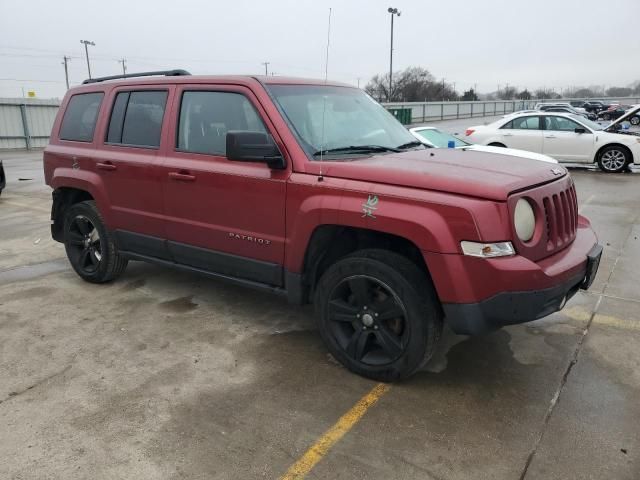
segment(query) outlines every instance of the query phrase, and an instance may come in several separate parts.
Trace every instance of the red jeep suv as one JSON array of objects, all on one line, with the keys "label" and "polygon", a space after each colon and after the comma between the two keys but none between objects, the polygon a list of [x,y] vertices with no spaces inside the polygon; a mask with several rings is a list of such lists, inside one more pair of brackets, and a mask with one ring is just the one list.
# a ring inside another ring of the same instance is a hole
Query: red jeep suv
[{"label": "red jeep suv", "polygon": [[92,79],[66,93],[44,155],[45,182],[53,188],[52,237],[63,243],[72,267],[85,281],[104,283],[122,274],[129,260],[142,260],[198,273],[283,295],[292,303],[314,302],[320,334],[332,354],[351,371],[377,380],[390,381],[410,376],[430,358],[446,321],[456,333],[479,334],[507,325],[535,320],[559,310],[578,289],[591,286],[602,250],[588,220],[578,214],[574,183],[564,167],[534,160],[455,149],[429,149],[417,142],[399,122],[361,89],[338,83],[278,77],[221,76],[192,76],[181,70]]}]

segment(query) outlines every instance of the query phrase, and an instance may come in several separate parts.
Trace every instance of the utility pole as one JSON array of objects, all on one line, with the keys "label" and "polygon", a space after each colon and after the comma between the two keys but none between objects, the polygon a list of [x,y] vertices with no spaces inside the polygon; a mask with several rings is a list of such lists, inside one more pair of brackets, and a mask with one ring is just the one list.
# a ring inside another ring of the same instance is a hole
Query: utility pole
[{"label": "utility pole", "polygon": [[122,64],[123,75],[126,75],[126,60],[127,59],[123,58],[119,60],[117,62]]},{"label": "utility pole", "polygon": [[399,17],[402,13],[396,8],[389,7],[387,11],[391,14],[391,26],[390,53],[389,88],[387,101],[391,102],[392,86],[393,64],[393,49],[394,27],[394,16],[396,15]]},{"label": "utility pole", "polygon": [[64,57],[63,55],[63,60],[62,65],[64,65],[65,75],[66,84],[67,90],[69,89],[69,85],[68,66],[68,62],[70,59],[70,57],[68,57],[65,55]]},{"label": "utility pole", "polygon": [[88,45],[95,46],[95,43],[91,41],[85,40],[80,40],[80,43],[84,44],[87,65],[89,78],[90,79],[92,78],[89,58],[88,51]]},{"label": "utility pole", "polygon": [[357,80],[357,87],[360,88],[360,77],[358,77]]},{"label": "utility pole", "polygon": [[442,101],[444,101],[445,87],[445,78],[443,78],[442,81],[442,89],[441,87],[442,93]]},{"label": "utility pole", "polygon": [[268,65],[271,63],[269,62],[263,62],[260,64],[264,65],[265,69],[265,76],[268,76]]}]

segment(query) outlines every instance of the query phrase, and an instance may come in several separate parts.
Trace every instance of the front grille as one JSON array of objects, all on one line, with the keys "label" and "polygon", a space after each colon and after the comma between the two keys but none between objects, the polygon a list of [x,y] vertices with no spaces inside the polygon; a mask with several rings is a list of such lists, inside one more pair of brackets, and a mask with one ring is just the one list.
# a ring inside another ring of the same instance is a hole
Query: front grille
[{"label": "front grille", "polygon": [[554,251],[559,249],[571,242],[575,239],[577,228],[577,219],[578,215],[577,200],[574,184],[571,184],[568,188],[552,195],[543,197],[543,205],[546,219],[547,239],[547,251]]}]

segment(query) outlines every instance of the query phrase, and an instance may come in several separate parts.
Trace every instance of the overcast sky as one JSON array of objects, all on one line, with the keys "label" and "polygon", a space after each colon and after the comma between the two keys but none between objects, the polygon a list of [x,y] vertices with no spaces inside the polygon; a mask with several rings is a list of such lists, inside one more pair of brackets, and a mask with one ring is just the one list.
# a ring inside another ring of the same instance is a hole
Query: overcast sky
[{"label": "overcast sky", "polygon": [[93,76],[116,74],[122,71],[117,59],[126,58],[129,72],[167,68],[185,68],[196,74],[263,74],[261,62],[270,61],[269,71],[277,74],[310,77],[323,77],[328,11],[332,7],[329,78],[364,85],[373,74],[388,71],[390,22],[387,7],[394,6],[403,13],[395,22],[394,70],[414,65],[425,67],[436,77],[455,84],[459,92],[477,83],[480,92],[496,91],[498,84],[532,88],[607,85],[625,86],[640,79],[640,39],[639,34],[640,0],[411,0],[286,0],[178,1],[142,0],[78,1],[0,0],[0,96],[21,97],[22,91],[35,90],[38,98],[61,97],[65,91],[62,55],[70,55],[70,80],[73,85],[88,77],[81,38],[94,41],[96,47],[89,47]]}]

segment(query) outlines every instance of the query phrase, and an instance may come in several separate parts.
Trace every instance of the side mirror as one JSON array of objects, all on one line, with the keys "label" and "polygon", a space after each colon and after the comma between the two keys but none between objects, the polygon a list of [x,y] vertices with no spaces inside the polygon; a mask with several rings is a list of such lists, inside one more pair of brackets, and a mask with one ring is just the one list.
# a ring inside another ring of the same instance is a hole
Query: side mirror
[{"label": "side mirror", "polygon": [[249,131],[229,131],[226,135],[226,155],[228,159],[233,161],[256,162],[263,162],[273,169],[284,169],[286,165],[284,158],[279,150],[272,137],[268,133]]},{"label": "side mirror", "polygon": [[582,134],[587,133],[586,128],[576,127],[574,131],[576,132],[574,133]]}]

